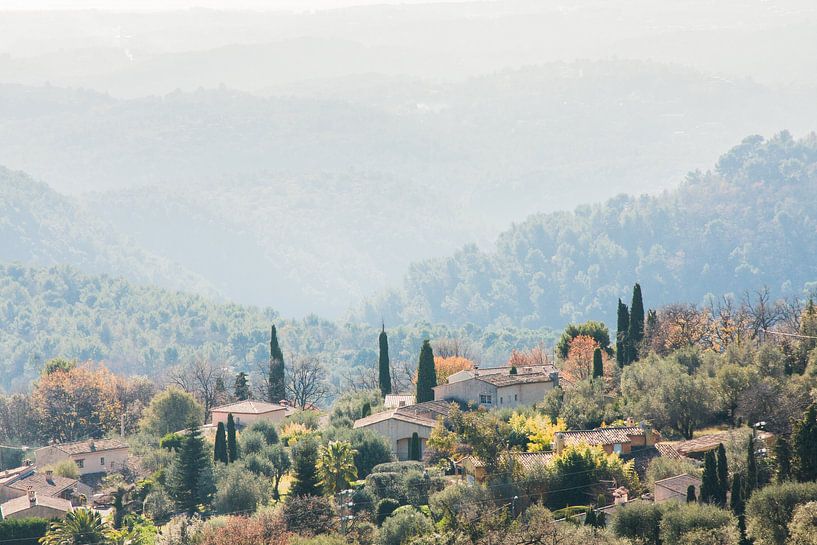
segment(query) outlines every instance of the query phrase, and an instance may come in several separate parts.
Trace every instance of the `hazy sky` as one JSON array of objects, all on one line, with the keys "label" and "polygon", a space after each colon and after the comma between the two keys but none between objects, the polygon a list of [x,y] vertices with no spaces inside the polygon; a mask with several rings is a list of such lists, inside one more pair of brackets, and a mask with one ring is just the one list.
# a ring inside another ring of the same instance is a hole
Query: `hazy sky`
[{"label": "hazy sky", "polygon": [[[294,10],[299,11],[336,8],[363,5],[392,4],[413,4],[434,3],[428,0],[0,0],[0,8],[20,10],[45,9],[95,9],[126,10],[146,10],[179,9],[198,7],[218,9],[252,9],[275,10]],[[448,2],[462,2],[475,0],[448,0]]]}]

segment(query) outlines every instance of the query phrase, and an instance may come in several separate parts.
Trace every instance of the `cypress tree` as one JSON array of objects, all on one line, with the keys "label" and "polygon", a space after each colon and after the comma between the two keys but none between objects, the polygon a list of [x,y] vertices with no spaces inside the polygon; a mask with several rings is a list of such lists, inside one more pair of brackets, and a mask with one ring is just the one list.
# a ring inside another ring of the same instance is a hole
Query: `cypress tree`
[{"label": "cypress tree", "polygon": [[235,398],[242,401],[250,398],[250,390],[246,372],[239,372],[236,376],[234,384],[234,394]]},{"label": "cypress tree", "polygon": [[413,432],[411,438],[409,448],[409,459],[415,461],[420,461],[421,457],[421,445],[419,437],[417,432]]},{"label": "cypress tree", "polygon": [[214,461],[226,464],[229,461],[228,456],[225,427],[222,422],[219,422],[217,426],[214,447]]},{"label": "cypress tree", "polygon": [[420,403],[434,400],[434,393],[433,389],[436,385],[436,375],[433,352],[429,340],[425,340],[421,349],[418,364],[416,395],[416,402]]},{"label": "cypress tree", "polygon": [[757,474],[757,467],[754,440],[754,432],[749,438],[747,444],[747,461],[746,466],[747,468],[742,497],[746,501],[751,497],[752,493],[757,487],[758,483]]},{"label": "cypress tree", "polygon": [[298,441],[292,451],[292,455],[294,463],[294,481],[290,490],[290,496],[304,496],[309,495],[313,496],[320,495],[319,478],[317,471],[318,451],[318,446],[316,441],[312,436],[307,436]]},{"label": "cypress tree", "polygon": [[168,490],[171,497],[179,508],[191,513],[195,511],[199,505],[208,505],[215,491],[213,467],[198,426],[193,423],[184,439],[169,472],[168,481]]},{"label": "cypress tree", "polygon": [[714,452],[710,450],[706,452],[704,463],[704,469],[702,477],[702,482],[700,492],[700,498],[702,503],[717,503],[719,496],[719,486],[716,460]]},{"label": "cypress tree", "polygon": [[392,389],[390,373],[390,364],[388,348],[388,339],[385,330],[385,325],[383,324],[382,330],[379,336],[379,353],[378,376],[380,390],[383,397],[392,392]]},{"label": "cypress tree", "polygon": [[594,351],[593,358],[593,371],[592,375],[594,379],[603,377],[604,372],[603,365],[602,350],[597,346]]},{"label": "cypress tree", "polygon": [[728,464],[725,449],[723,444],[719,444],[717,451],[717,466],[718,488],[718,503],[721,507],[725,506],[729,489],[728,470]]},{"label": "cypress tree", "polygon": [[509,373],[511,375],[517,375],[518,373],[517,367],[514,365],[512,365],[510,370]]},{"label": "cypress tree", "polygon": [[618,365],[621,367],[628,363],[627,358],[628,335],[629,321],[630,321],[628,307],[618,299],[617,320],[616,347],[616,357]]},{"label": "cypress tree", "polygon": [[238,450],[236,438],[236,429],[233,414],[228,412],[226,431],[227,441],[227,453],[229,464],[238,460]]},{"label": "cypress tree", "polygon": [[371,415],[371,405],[369,402],[365,402],[362,407],[361,410],[361,418],[364,418]]},{"label": "cypress tree", "polygon": [[775,440],[774,451],[777,469],[777,478],[778,482],[783,482],[788,481],[791,477],[791,450],[787,438],[781,435]]},{"label": "cypress tree", "polygon": [[744,486],[741,474],[735,474],[733,478],[730,499],[730,508],[737,518],[741,545],[748,543],[746,536],[745,513]]},{"label": "cypress tree", "polygon": [[635,361],[638,357],[638,352],[641,342],[644,337],[644,309],[640,284],[636,283],[633,289],[632,304],[631,302],[628,330],[628,338],[629,362]]},{"label": "cypress tree", "polygon": [[794,473],[798,481],[804,482],[817,480],[817,404],[811,404],[805,412],[803,419],[795,423],[793,432],[794,468]]},{"label": "cypress tree", "polygon": [[689,485],[687,489],[686,496],[686,502],[689,503],[696,503],[697,501],[696,494],[696,490],[694,485]]},{"label": "cypress tree", "polygon": [[270,348],[270,354],[268,384],[268,401],[272,403],[276,403],[286,399],[284,358],[277,339],[277,331],[275,325],[271,325]]}]

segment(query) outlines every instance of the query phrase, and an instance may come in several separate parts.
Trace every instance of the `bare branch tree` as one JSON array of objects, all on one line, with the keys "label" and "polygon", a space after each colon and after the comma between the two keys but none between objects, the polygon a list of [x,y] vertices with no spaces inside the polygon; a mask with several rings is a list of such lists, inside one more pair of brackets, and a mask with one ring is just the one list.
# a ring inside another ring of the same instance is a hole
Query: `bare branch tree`
[{"label": "bare branch tree", "polygon": [[445,358],[450,357],[462,357],[474,361],[479,355],[474,343],[469,340],[456,337],[449,337],[447,338],[437,339],[431,342],[434,355]]},{"label": "bare branch tree", "polygon": [[225,369],[203,360],[197,360],[190,363],[174,367],[168,371],[167,376],[169,382],[178,386],[187,392],[192,394],[204,405],[204,422],[208,421],[211,409],[217,405],[226,395],[225,381],[226,373]]},{"label": "bare branch tree", "polygon": [[756,290],[752,295],[747,289],[744,293],[743,305],[746,309],[751,321],[752,336],[761,343],[765,340],[765,332],[770,329],[781,319],[783,314],[780,302],[772,302],[768,287],[765,285],[762,289]]},{"label": "bare branch tree", "polygon": [[295,406],[304,409],[310,405],[318,405],[327,398],[330,392],[330,386],[327,381],[327,373],[322,364],[314,357],[301,357],[296,359],[287,371],[286,380],[287,393],[291,396]]}]

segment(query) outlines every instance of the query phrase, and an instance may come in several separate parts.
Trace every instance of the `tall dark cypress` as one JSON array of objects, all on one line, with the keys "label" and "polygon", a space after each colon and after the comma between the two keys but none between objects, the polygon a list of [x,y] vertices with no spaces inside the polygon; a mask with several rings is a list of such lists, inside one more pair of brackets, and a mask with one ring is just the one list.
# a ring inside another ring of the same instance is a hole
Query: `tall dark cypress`
[{"label": "tall dark cypress", "polygon": [[641,289],[640,284],[636,283],[633,289],[632,304],[631,302],[628,330],[628,339],[629,361],[635,361],[638,357],[638,352],[641,342],[644,337],[644,309]]},{"label": "tall dark cypress", "polygon": [[419,356],[416,393],[416,402],[420,403],[434,400],[434,393],[433,389],[436,385],[436,375],[433,352],[429,340],[424,340]]},{"label": "tall dark cypress", "polygon": [[803,482],[807,482],[817,480],[817,404],[813,404],[808,407],[805,413],[802,420],[795,423],[794,429],[792,434],[794,451],[794,474],[798,481]]},{"label": "tall dark cypress", "polygon": [[414,432],[411,437],[410,441],[409,450],[409,459],[413,461],[420,461],[421,457],[421,445],[418,433]]},{"label": "tall dark cypress", "polygon": [[778,483],[788,481],[791,477],[791,450],[788,439],[782,435],[776,439],[774,446],[774,455],[777,468],[776,475]]},{"label": "tall dark cypress", "polygon": [[738,526],[740,537],[739,543],[742,545],[748,543],[746,536],[745,513],[744,484],[740,473],[733,476],[730,499],[730,508],[738,519]]},{"label": "tall dark cypress", "polygon": [[617,317],[616,350],[616,359],[619,366],[621,367],[628,363],[628,330],[630,321],[628,308],[619,298],[618,302]]},{"label": "tall dark cypress", "polygon": [[721,507],[725,507],[729,489],[728,464],[725,449],[723,444],[719,444],[716,455],[717,459],[718,494],[718,503]]},{"label": "tall dark cypress", "polygon": [[277,338],[277,331],[275,325],[271,325],[269,373],[268,382],[268,401],[272,403],[276,403],[286,399],[284,358]]},{"label": "tall dark cypress", "polygon": [[719,485],[717,471],[717,465],[714,451],[706,451],[704,463],[704,469],[702,477],[702,482],[700,490],[700,499],[702,503],[717,503],[719,496]]},{"label": "tall dark cypress", "polygon": [[746,476],[743,489],[744,490],[743,497],[744,501],[748,501],[754,490],[758,487],[757,466],[755,448],[754,433],[749,438],[747,444],[747,459],[746,468],[747,466]]},{"label": "tall dark cypress", "polygon": [[603,365],[603,361],[602,352],[600,348],[596,347],[594,351],[593,358],[593,368],[592,375],[594,379],[603,377],[604,372]]},{"label": "tall dark cypress", "polygon": [[250,398],[250,391],[249,384],[246,373],[242,371],[237,374],[235,379],[234,386],[234,394],[235,398],[242,401]]},{"label": "tall dark cypress", "polygon": [[690,485],[687,487],[686,498],[686,502],[689,503],[696,503],[697,501],[696,493],[696,489],[694,485]]},{"label": "tall dark cypress", "polygon": [[392,393],[392,389],[390,373],[390,368],[388,340],[385,330],[385,325],[383,324],[382,330],[379,336],[379,355],[378,376],[379,386],[381,393],[384,397],[388,394]]},{"label": "tall dark cypress", "polygon": [[214,448],[214,461],[226,464],[229,461],[228,456],[226,434],[224,424],[220,421],[217,426]]},{"label": "tall dark cypress", "polygon": [[228,461],[231,463],[237,461],[238,457],[238,448],[236,438],[236,429],[233,414],[228,412],[227,424],[226,428]]}]

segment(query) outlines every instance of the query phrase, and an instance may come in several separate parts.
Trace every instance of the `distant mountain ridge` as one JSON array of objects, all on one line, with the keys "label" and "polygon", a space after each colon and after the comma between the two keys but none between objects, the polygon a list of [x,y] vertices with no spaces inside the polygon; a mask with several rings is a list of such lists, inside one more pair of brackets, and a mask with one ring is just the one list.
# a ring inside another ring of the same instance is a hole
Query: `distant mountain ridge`
[{"label": "distant mountain ridge", "polygon": [[527,327],[562,327],[566,322],[593,318],[615,323],[616,298],[626,299],[634,281],[641,283],[647,305],[654,306],[671,302],[702,302],[708,294],[737,293],[767,285],[775,295],[804,295],[804,289],[817,289],[817,134],[796,140],[785,131],[768,140],[758,136],[749,137],[723,155],[712,172],[691,172],[679,188],[656,196],[620,196],[600,204],[579,207],[575,211],[535,215],[500,235],[494,248],[484,252],[470,244],[449,257],[413,263],[401,288],[365,305],[360,315],[374,324],[382,316],[391,321],[421,319],[457,324],[472,322],[479,325],[511,323]]}]

